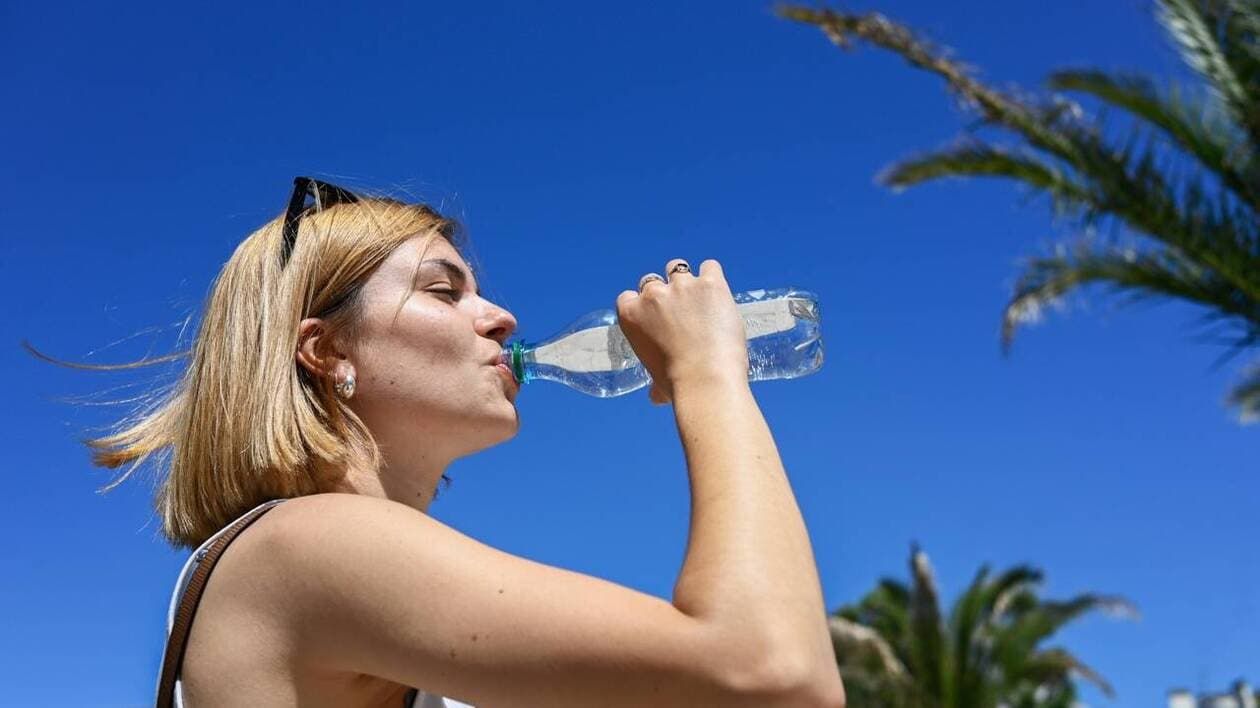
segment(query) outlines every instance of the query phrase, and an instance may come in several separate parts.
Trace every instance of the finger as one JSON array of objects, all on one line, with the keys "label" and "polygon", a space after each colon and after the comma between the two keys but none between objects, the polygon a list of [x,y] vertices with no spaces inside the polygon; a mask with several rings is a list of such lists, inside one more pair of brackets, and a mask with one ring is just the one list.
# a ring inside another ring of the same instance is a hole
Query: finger
[{"label": "finger", "polygon": [[662,288],[667,287],[663,277],[655,273],[647,273],[639,280],[639,292],[642,294],[650,293],[652,288]]},{"label": "finger", "polygon": [[628,321],[632,310],[638,303],[639,295],[636,291],[624,290],[617,297],[615,303],[615,311],[619,323]]},{"label": "finger", "polygon": [[724,280],[724,272],[719,262],[714,259],[705,259],[700,265],[699,271],[701,276],[717,277]]},{"label": "finger", "polygon": [[672,259],[665,265],[666,277],[670,283],[679,278],[694,278],[695,276],[691,274],[689,263],[683,259]]}]

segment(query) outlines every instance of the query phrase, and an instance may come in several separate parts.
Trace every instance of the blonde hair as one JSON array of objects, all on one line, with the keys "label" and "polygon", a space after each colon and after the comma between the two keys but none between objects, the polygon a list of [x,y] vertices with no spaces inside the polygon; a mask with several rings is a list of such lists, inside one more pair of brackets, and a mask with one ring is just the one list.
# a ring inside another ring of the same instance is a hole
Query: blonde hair
[{"label": "blonde hair", "polygon": [[[281,265],[283,216],[265,224],[241,243],[216,278],[185,368],[176,384],[117,425],[114,433],[87,441],[95,464],[109,468],[128,467],[105,491],[121,483],[151,456],[163,471],[153,499],[164,536],[176,547],[195,547],[249,509],[268,499],[294,497],[331,490],[350,460],[379,471],[380,453],[364,423],[336,396],[330,379],[311,375],[295,361],[301,319],[322,317],[325,335],[353,341],[359,319],[359,294],[367,278],[399,245],[416,236],[442,237],[461,250],[459,225],[426,206],[364,196],[358,202],[338,204],[302,218],[289,262]],[[86,368],[129,368],[172,359],[168,356],[123,366]]]}]

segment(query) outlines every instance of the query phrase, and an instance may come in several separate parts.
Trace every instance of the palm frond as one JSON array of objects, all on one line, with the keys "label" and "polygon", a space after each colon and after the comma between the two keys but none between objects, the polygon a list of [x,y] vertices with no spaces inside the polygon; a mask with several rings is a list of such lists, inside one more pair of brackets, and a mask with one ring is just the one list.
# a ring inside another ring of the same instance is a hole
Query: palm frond
[{"label": "palm frond", "polygon": [[1240,419],[1246,423],[1252,423],[1260,421],[1260,365],[1254,365],[1244,376],[1242,380],[1232,388],[1227,397],[1228,404],[1239,408]]},{"label": "palm frond", "polygon": [[1078,678],[1092,684],[1106,696],[1114,699],[1115,691],[1111,684],[1099,673],[1062,648],[1055,648],[1036,652],[1025,664],[1023,678],[1041,684],[1058,682],[1067,683],[1073,678]]},{"label": "palm frond", "polygon": [[1081,205],[1087,224],[1109,217],[1115,218],[1135,231],[1176,249],[1187,259],[1201,265],[1246,293],[1254,300],[1260,301],[1260,244],[1254,218],[1247,218],[1224,194],[1213,194],[1198,178],[1184,177],[1180,196],[1161,166],[1157,150],[1142,146],[1134,138],[1121,150],[1107,145],[1095,129],[1082,126],[1063,126],[1060,131],[1072,144],[1077,178],[1088,186],[1088,200]]},{"label": "palm frond", "polygon": [[863,701],[872,705],[915,705],[912,698],[917,692],[913,678],[906,667],[910,650],[909,588],[897,581],[885,578],[856,605],[844,606],[829,617],[829,627],[838,665],[845,680],[846,689],[852,701]]},{"label": "palm frond", "polygon": [[[1075,170],[1075,179],[1066,182],[1054,176],[1058,171],[1045,162],[1031,163],[1027,156],[1018,156],[1017,162],[1003,161],[990,152],[977,157],[945,151],[933,165],[933,156],[912,161],[885,176],[904,179],[903,185],[946,174],[941,168],[951,159],[973,174],[995,174],[1015,178],[1055,195],[1057,207],[1071,206],[1089,222],[1112,216],[1147,236],[1181,249],[1189,258],[1200,261],[1260,300],[1260,236],[1255,233],[1254,220],[1240,224],[1231,217],[1237,212],[1228,203],[1206,198],[1207,191],[1191,182],[1186,187],[1187,199],[1194,198],[1194,208],[1182,209],[1176,191],[1165,176],[1153,150],[1117,149],[1107,144],[1098,129],[1080,120],[1081,107],[1061,98],[1043,105],[992,89],[974,78],[966,69],[907,28],[876,13],[860,15],[790,6],[778,8],[779,15],[817,26],[840,47],[849,47],[855,37],[897,53],[912,64],[943,77],[952,91],[978,110],[987,123],[1013,130],[1032,146]],[[1086,191],[1075,189],[1056,192],[1043,185],[1048,179],[1051,185],[1080,185]]]},{"label": "palm frond", "polygon": [[1133,617],[1137,615],[1137,609],[1124,598],[1087,593],[1063,602],[1041,602],[1012,614],[1010,621],[994,635],[993,659],[1003,667],[1004,676],[1011,677],[1022,676],[1038,644],[1052,636],[1065,625],[1090,612],[1099,611],[1118,616]]},{"label": "palm frond", "polygon": [[828,621],[830,634],[837,659],[842,667],[859,667],[886,680],[902,681],[907,679],[909,672],[896,654],[892,647],[878,632],[871,628],[833,614]]},{"label": "palm frond", "polygon": [[[971,633],[969,665],[974,676],[982,677],[990,671],[990,651],[992,644],[992,630],[1002,625],[1008,613],[1020,614],[1028,608],[1036,606],[1039,600],[1033,589],[1044,579],[1041,570],[1025,565],[1018,565],[1008,569],[986,584],[979,594],[974,608],[975,616],[970,619],[976,625]],[[965,616],[959,616],[953,624],[959,628]]]},{"label": "palm frond", "polygon": [[[1016,180],[1050,196],[1057,213],[1074,216],[1081,227],[1112,220],[1162,247],[1140,255],[1115,249],[1033,261],[1005,311],[1001,343],[1008,349],[1017,324],[1038,317],[1043,307],[1071,289],[1086,283],[1104,283],[1139,298],[1157,295],[1186,299],[1209,308],[1243,333],[1234,340],[1234,353],[1260,344],[1260,82],[1260,3],[1256,0],[1157,0],[1160,17],[1183,57],[1206,81],[1211,100],[1173,85],[1163,93],[1145,78],[1090,71],[1061,72],[1052,78],[1052,88],[1085,92],[1140,119],[1137,128],[1119,145],[1104,136],[1101,121],[1086,118],[1082,106],[1059,94],[1035,98],[995,89],[977,80],[969,69],[904,26],[876,13],[856,14],[788,5],[777,8],[779,16],[816,26],[836,45],[849,49],[857,39],[898,54],[914,66],[943,78],[951,92],[981,117],[981,125],[1008,130],[1021,137],[1028,150],[968,144],[905,160],[883,173],[884,182],[898,188],[948,176],[996,176]],[[1244,418],[1260,417],[1258,395],[1250,378],[1229,395],[1243,408]],[[1184,168],[1181,153],[1195,160]]]},{"label": "palm frond", "polygon": [[1041,601],[1035,588],[1025,585],[1020,585],[1011,588],[999,595],[990,614],[990,624],[995,627],[1009,624],[1013,618],[1018,618],[1039,606]]},{"label": "palm frond", "polygon": [[1223,28],[1222,48],[1228,62],[1233,69],[1248,96],[1248,104],[1252,109],[1260,103],[1260,3],[1255,0],[1225,0],[1219,11]]},{"label": "palm frond", "polygon": [[986,595],[983,606],[984,611],[993,614],[1000,614],[1009,603],[1009,598],[1016,592],[1026,591],[1042,582],[1044,575],[1040,570],[1028,565],[1017,565],[1000,574],[986,590]]},{"label": "palm frond", "polygon": [[963,65],[949,58],[946,53],[904,26],[878,13],[854,14],[825,9],[816,9],[790,5],[781,5],[775,9],[780,17],[816,26],[835,44],[843,49],[851,48],[854,37],[899,54],[912,65],[938,75],[944,79],[952,92],[962,101],[978,110],[987,123],[1007,128],[1023,136],[1034,146],[1061,157],[1071,152],[1073,146],[1048,126],[1061,117],[1079,113],[1079,107],[1069,102],[1058,100],[1044,106],[1034,105],[1014,96],[996,90],[976,80]]},{"label": "palm frond", "polygon": [[1026,680],[1004,687],[1002,708],[1080,708],[1081,704],[1076,699],[1075,687],[1071,682],[1063,683],[1035,684]]},{"label": "palm frond", "polygon": [[892,579],[885,578],[855,606],[842,607],[835,614],[845,619],[871,627],[888,640],[902,662],[909,661],[911,625],[910,612],[910,591],[904,584]]},{"label": "palm frond", "polygon": [[936,151],[898,162],[881,173],[878,180],[898,190],[930,180],[945,177],[999,177],[1017,180],[1049,195],[1058,214],[1078,214],[1091,209],[1091,196],[1088,187],[1075,181],[1072,176],[1052,162],[1027,151],[1013,151],[979,142],[969,142],[956,146]]},{"label": "palm frond", "polygon": [[927,555],[915,544],[912,548],[910,564],[912,580],[911,605],[911,655],[913,670],[919,685],[928,696],[940,702],[946,697],[948,689],[948,646],[944,638],[939,596],[934,573]]},{"label": "palm frond", "polygon": [[[1098,674],[1062,648],[1040,649],[1039,645],[1065,625],[1084,614],[1099,611],[1131,615],[1137,613],[1124,598],[1086,593],[1062,602],[1044,601],[1036,590],[1043,576],[1040,570],[1026,565],[1013,566],[995,575],[987,566],[981,567],[949,613],[948,638],[941,620],[937,583],[928,556],[915,544],[911,550],[909,586],[886,578],[857,605],[846,607],[829,617],[829,627],[839,666],[854,704],[897,706],[908,708],[1041,708],[1074,706],[1077,679],[1094,683],[1110,696],[1111,686]],[[863,620],[882,620],[903,610],[909,614],[910,653],[896,648],[903,636],[891,637]]]},{"label": "palm frond", "polygon": [[1089,284],[1104,283],[1115,292],[1127,292],[1138,297],[1159,296],[1181,299],[1214,309],[1230,318],[1243,328],[1260,328],[1260,302],[1171,249],[1143,252],[1130,248],[1096,245],[1087,240],[1083,240],[1069,250],[1063,247],[1053,256],[1033,259],[1018,279],[1012,296],[1003,313],[1002,338],[1003,347],[1009,349],[1019,325],[1039,320],[1047,307],[1057,302],[1070,291]]},{"label": "palm frond", "polygon": [[953,706],[978,705],[977,696],[983,685],[982,677],[974,670],[973,661],[976,653],[973,644],[976,634],[983,629],[982,618],[986,592],[990,585],[989,578],[990,568],[984,564],[977,572],[972,582],[960,598],[955,601],[948,623],[952,637],[953,677],[950,683],[951,694],[945,704]]},{"label": "palm frond", "polygon": [[1201,0],[1158,0],[1158,18],[1176,44],[1184,61],[1207,80],[1208,84],[1240,129],[1245,130],[1252,136],[1253,147],[1260,146],[1260,116],[1255,115],[1255,106],[1244,79],[1252,70],[1253,52],[1241,47],[1228,49],[1222,43],[1223,25],[1229,26],[1226,20],[1212,5]]},{"label": "palm frond", "polygon": [[1131,75],[1112,75],[1096,70],[1055,71],[1047,81],[1052,89],[1082,92],[1125,110],[1162,131],[1172,143],[1196,158],[1200,165],[1218,176],[1226,187],[1234,191],[1244,202],[1260,207],[1260,177],[1245,138],[1237,135],[1238,127],[1216,111],[1203,109],[1183,98],[1184,91],[1175,86],[1163,95],[1147,77]]}]

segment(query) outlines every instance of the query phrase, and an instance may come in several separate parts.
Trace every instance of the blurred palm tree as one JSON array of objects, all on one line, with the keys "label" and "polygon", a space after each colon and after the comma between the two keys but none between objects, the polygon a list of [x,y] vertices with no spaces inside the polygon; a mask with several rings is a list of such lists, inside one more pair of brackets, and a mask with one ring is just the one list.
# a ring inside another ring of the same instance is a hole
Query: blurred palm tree
[{"label": "blurred palm tree", "polygon": [[[1129,302],[1151,298],[1183,300],[1205,308],[1204,337],[1228,346],[1217,365],[1260,344],[1260,0],[1155,0],[1158,18],[1184,60],[1200,78],[1192,85],[1087,69],[1056,72],[1048,78],[1049,94],[1034,96],[1011,90],[999,91],[977,80],[964,66],[905,27],[876,13],[862,15],[788,5],[777,8],[780,16],[817,26],[836,44],[847,49],[856,38],[901,55],[914,66],[941,76],[967,109],[979,115],[978,128],[991,128],[1016,140],[1004,145],[980,138],[973,128],[957,144],[894,164],[881,175],[881,181],[897,189],[943,177],[985,176],[1012,179],[1048,196],[1056,215],[1081,228],[1082,237],[1059,245],[1052,254],[1032,259],[1019,277],[1003,315],[1001,342],[1007,352],[1018,325],[1039,319],[1045,308],[1086,285],[1103,285]],[[1260,419],[1260,365],[1252,364],[1227,396],[1245,423]],[[1103,117],[1091,116],[1061,91],[1083,94],[1132,116],[1132,125],[1119,140],[1105,129]],[[1094,227],[1106,221],[1127,238],[1097,239]]]},{"label": "blurred palm tree", "polygon": [[1092,683],[1110,698],[1114,693],[1105,679],[1063,648],[1042,648],[1042,644],[1063,626],[1096,609],[1130,616],[1136,612],[1125,599],[1085,593],[1062,603],[1040,599],[1036,587],[1043,577],[1039,570],[1019,565],[994,576],[983,566],[945,619],[942,614],[935,578],[927,554],[913,546],[910,559],[911,585],[887,578],[857,604],[841,608],[829,618],[831,635],[851,705],[917,708],[1066,708],[1076,702],[1076,678]]}]

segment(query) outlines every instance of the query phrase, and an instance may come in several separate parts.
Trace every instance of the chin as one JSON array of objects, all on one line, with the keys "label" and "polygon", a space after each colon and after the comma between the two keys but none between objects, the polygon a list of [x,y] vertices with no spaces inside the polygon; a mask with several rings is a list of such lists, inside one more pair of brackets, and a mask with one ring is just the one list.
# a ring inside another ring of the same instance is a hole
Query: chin
[{"label": "chin", "polygon": [[513,414],[509,426],[509,431],[504,440],[510,439],[515,437],[519,431],[521,425],[519,412],[513,405]]},{"label": "chin", "polygon": [[513,405],[510,414],[499,416],[495,416],[494,423],[486,426],[487,432],[491,433],[493,439],[490,445],[498,444],[514,438],[520,430],[520,419],[519,412]]}]

